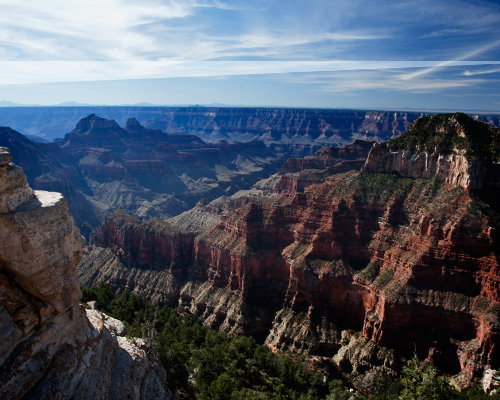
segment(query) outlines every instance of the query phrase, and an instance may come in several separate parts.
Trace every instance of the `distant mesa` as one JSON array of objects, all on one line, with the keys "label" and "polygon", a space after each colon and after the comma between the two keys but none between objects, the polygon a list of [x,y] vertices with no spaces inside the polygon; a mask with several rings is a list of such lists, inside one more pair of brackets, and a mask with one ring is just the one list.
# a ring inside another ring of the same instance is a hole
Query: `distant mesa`
[{"label": "distant mesa", "polygon": [[[124,126],[128,118],[136,118],[147,129],[159,129],[170,134],[195,134],[208,143],[223,140],[245,142],[257,139],[264,141],[267,145],[290,144],[310,147],[312,154],[322,146],[336,146],[351,143],[354,139],[373,140],[381,142],[394,138],[408,130],[410,124],[420,117],[430,113],[414,111],[390,111],[331,109],[307,109],[264,107],[248,107],[207,105],[200,107],[190,105],[178,106],[142,106],[126,105],[122,106],[81,105],[73,107],[22,107],[0,108],[0,125],[9,126],[22,133],[41,136],[49,140],[60,138],[73,129],[77,120],[93,113],[109,120],[115,120],[120,126]],[[495,127],[500,125],[499,114],[480,115],[476,114],[473,118],[488,122]]]},{"label": "distant mesa", "polygon": [[89,130],[94,129],[121,128],[116,121],[98,117],[94,114],[91,114],[85,118],[81,119],[77,124],[75,130],[72,132],[77,133],[84,133]]}]

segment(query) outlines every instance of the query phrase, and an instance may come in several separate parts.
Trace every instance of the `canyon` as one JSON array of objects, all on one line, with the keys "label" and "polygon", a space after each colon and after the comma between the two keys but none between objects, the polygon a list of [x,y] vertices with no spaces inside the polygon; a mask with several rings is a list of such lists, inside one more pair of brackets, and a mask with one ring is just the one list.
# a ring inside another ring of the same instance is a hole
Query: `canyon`
[{"label": "canyon", "polygon": [[[24,134],[37,136],[50,141],[62,137],[73,128],[75,122],[91,114],[95,114],[107,119],[113,119],[123,126],[129,118],[135,118],[148,128],[162,130],[168,133],[193,134],[208,142],[216,142],[221,140],[245,142],[253,140],[261,140],[270,145],[296,144],[320,147],[351,143],[354,139],[385,141],[398,136],[406,131],[411,123],[427,113],[415,111],[387,111],[336,109],[298,109],[282,108],[186,106],[186,107],[82,106],[80,107],[20,107],[0,108],[0,125],[8,126]],[[471,115],[474,119],[488,123],[493,126],[500,126],[498,114],[480,115]]]},{"label": "canyon", "polygon": [[[164,372],[145,341],[127,339],[123,324],[94,310],[85,310],[79,303],[78,278],[85,287],[108,281],[120,290],[129,289],[160,305],[180,306],[201,317],[206,327],[236,335],[249,335],[278,353],[291,353],[330,363],[334,373],[358,389],[368,391],[380,376],[391,380],[413,354],[450,374],[457,388],[494,375],[500,360],[500,284],[499,255],[500,130],[461,113],[424,116],[409,124],[408,115],[338,111],[252,110],[274,127],[265,134],[266,127],[240,110],[215,112],[189,107],[167,117],[163,108],[145,124],[130,116],[122,128],[118,122],[91,114],[81,119],[73,130],[52,143],[36,143],[10,128],[0,128],[0,145],[8,146],[25,171],[14,165],[8,149],[0,151],[0,234],[0,299],[4,355],[0,367],[2,396],[32,398],[37,392],[46,398],[66,379],[73,380],[68,389],[61,387],[62,398],[117,398],[129,390],[137,398],[169,398]],[[327,128],[322,134],[307,121],[312,112],[317,122],[328,113],[351,121],[339,138]],[[229,130],[246,143],[220,140]],[[122,368],[130,374],[122,380],[115,377]],[[353,125],[353,113],[364,121]],[[339,147],[321,147],[321,144],[344,144]],[[85,247],[80,231],[90,244]]]},{"label": "canyon", "polygon": [[[0,145],[10,148],[13,155],[28,177],[29,184],[36,189],[61,192],[67,198],[70,209],[82,234],[90,241],[107,216],[117,209],[125,209],[142,219],[155,217],[165,219],[172,217],[192,208],[202,199],[213,200],[221,196],[231,196],[278,172],[279,167],[285,168],[278,174],[280,181],[277,187],[271,179],[255,189],[265,191],[294,190],[293,184],[301,191],[307,185],[334,173],[349,170],[352,162],[362,163],[361,158],[348,160],[329,169],[321,177],[309,168],[299,179],[286,172],[291,162],[313,155],[325,145],[345,145],[357,140],[378,142],[397,137],[422,113],[336,110],[250,108],[179,107],[17,107],[0,109],[0,122],[12,128],[0,127]],[[496,116],[476,115],[475,119],[485,120],[498,125]],[[55,140],[50,144],[39,136]],[[317,159],[330,157],[326,153]],[[19,132],[30,136],[34,141]]]},{"label": "canyon", "polygon": [[212,200],[223,195],[230,195],[242,189],[246,189],[260,179],[276,171],[282,163],[283,154],[272,151],[261,140],[244,143],[224,142],[209,145],[195,135],[167,134],[163,131],[145,128],[134,118],[129,119],[123,128],[116,122],[92,114],[79,121],[73,130],[54,143],[36,143],[10,128],[0,127],[0,145],[7,146],[26,173],[30,185],[36,189],[62,192],[68,200],[70,209],[83,235],[88,239],[115,209],[125,209],[142,218],[168,218],[190,209],[202,198]]},{"label": "canyon", "polygon": [[[498,178],[498,158],[499,130],[462,114],[447,114],[421,118],[403,135],[384,144],[355,143],[342,149],[323,149],[314,156],[288,161],[273,179],[257,183],[247,196],[201,201],[192,209],[169,219],[144,221],[123,211],[108,217],[79,265],[80,280],[87,286],[103,281],[143,294],[158,304],[181,305],[202,317],[206,326],[230,333],[251,335],[276,351],[305,354],[311,357],[326,357],[359,389],[364,389],[379,374],[390,376],[400,368],[403,359],[415,354],[453,375],[456,386],[464,385],[499,367],[499,324],[500,301]],[[342,154],[352,158],[343,166],[338,158]],[[360,161],[370,151],[360,172]],[[283,178],[289,178],[289,184],[280,186]],[[479,131],[482,140],[474,140]]]},{"label": "canyon", "polygon": [[8,148],[0,147],[0,238],[0,320],[1,324],[0,365],[0,397],[7,399],[167,399],[172,397],[165,387],[166,372],[155,360],[159,358],[144,340],[127,338],[124,324],[95,310],[87,309],[79,303],[81,295],[76,266],[80,260],[85,242],[69,212],[67,203],[62,194],[31,189],[21,168],[12,163],[12,157]]}]

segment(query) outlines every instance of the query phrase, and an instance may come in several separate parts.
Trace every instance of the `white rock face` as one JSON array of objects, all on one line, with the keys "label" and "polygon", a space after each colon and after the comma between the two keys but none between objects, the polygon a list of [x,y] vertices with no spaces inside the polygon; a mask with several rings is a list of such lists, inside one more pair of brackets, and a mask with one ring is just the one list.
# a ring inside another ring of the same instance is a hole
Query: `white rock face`
[{"label": "white rock face", "polygon": [[6,264],[5,268],[15,274],[14,281],[27,292],[45,303],[59,313],[76,304],[81,296],[77,275],[76,264],[81,258],[84,241],[73,219],[69,213],[66,201],[61,194],[35,191],[33,195],[23,203],[18,205],[13,212],[6,214],[0,214],[0,255]]},{"label": "white rock face", "polygon": [[127,334],[123,323],[93,310],[86,311],[78,302],[81,296],[76,267],[81,258],[84,241],[69,212],[66,201],[61,194],[30,190],[23,171],[12,163],[8,149],[0,148],[0,399],[169,399],[171,394],[163,388],[167,378],[164,369],[148,355],[149,349],[139,340],[135,342],[121,336]]},{"label": "white rock face", "polygon": [[1,196],[0,207],[0,213],[10,213],[33,196],[33,190],[28,186],[25,174],[22,169],[11,163],[12,159],[10,152],[7,148],[0,147],[0,192]]},{"label": "white rock face", "polygon": [[486,393],[490,395],[494,395],[500,393],[500,372],[490,369],[486,370],[483,376],[482,383],[483,389]]},{"label": "white rock face", "polygon": [[124,323],[117,319],[111,317],[94,309],[88,309],[86,311],[88,319],[93,321],[98,320],[102,321],[109,331],[113,334],[117,336],[127,336],[127,329]]},{"label": "white rock face", "polygon": [[470,162],[464,155],[460,154],[442,155],[438,153],[427,153],[415,154],[404,151],[392,151],[381,144],[375,144],[371,150],[365,165],[362,171],[369,172],[397,172],[402,176],[416,178],[436,178],[452,185],[470,189],[480,188],[485,167],[479,162]]},{"label": "white rock face", "polygon": [[489,186],[500,188],[500,169],[498,164],[487,163],[480,161],[469,161],[464,154],[453,154],[443,155],[438,152],[432,153],[425,153],[416,154],[405,151],[392,151],[383,144],[375,144],[371,149],[363,170],[365,172],[398,172],[402,177],[421,178],[435,178],[445,182],[454,186],[458,186],[468,189],[481,189],[486,181]]}]

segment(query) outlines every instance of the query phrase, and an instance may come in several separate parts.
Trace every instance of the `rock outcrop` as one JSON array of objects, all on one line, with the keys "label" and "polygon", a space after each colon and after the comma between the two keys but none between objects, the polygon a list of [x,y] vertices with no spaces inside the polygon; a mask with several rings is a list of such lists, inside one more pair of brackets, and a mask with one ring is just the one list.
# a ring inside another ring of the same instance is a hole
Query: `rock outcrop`
[{"label": "rock outcrop", "polygon": [[457,113],[449,116],[435,115],[419,119],[411,126],[409,131],[404,136],[385,143],[376,144],[370,152],[367,162],[363,170],[369,172],[396,172],[402,176],[416,178],[435,178],[455,186],[460,186],[467,189],[478,189],[484,187],[500,188],[500,129],[492,127],[485,123],[474,121],[464,114]]},{"label": "rock outcrop", "polygon": [[[283,175],[289,173],[298,173],[307,170],[327,170],[340,164],[349,161],[354,161],[362,164],[358,167],[353,167],[352,170],[359,170],[364,164],[371,149],[376,142],[356,139],[350,144],[339,147],[324,147],[317,152],[314,156],[309,156],[300,159],[294,158],[288,159],[278,172]],[[341,170],[336,173],[347,172],[347,170]]]},{"label": "rock outcrop", "polygon": [[22,169],[12,164],[11,166],[12,157],[9,150],[8,152],[6,148],[0,148],[0,168],[2,168],[2,172],[3,178],[0,182],[0,190],[2,194],[2,202],[0,205],[0,213],[4,214],[12,212],[20,205],[24,203],[34,195],[33,190],[27,185],[26,178]]},{"label": "rock outcrop", "polygon": [[499,393],[500,389],[500,374],[498,371],[492,370],[487,370],[484,375],[482,381],[483,390],[488,394],[490,395],[494,395]]},{"label": "rock outcrop", "polygon": [[263,188],[273,193],[280,193],[287,192],[292,193],[303,192],[305,188],[315,183],[320,183],[324,181],[329,177],[337,174],[355,170],[360,170],[365,164],[367,157],[375,142],[371,141],[366,141],[357,139],[353,143],[339,147],[324,147],[317,152],[314,156],[307,156],[304,158],[289,158],[283,166],[273,178],[267,183],[259,183]]},{"label": "rock outcrop", "polygon": [[84,241],[68,210],[67,202],[60,193],[30,190],[23,171],[12,163],[9,149],[0,148],[0,302],[0,397],[7,399],[140,399],[144,398],[159,399],[170,398],[165,388],[165,371],[148,356],[148,345],[140,340],[133,341],[121,336],[125,333],[118,323],[95,311],[87,311],[78,302],[81,296],[76,267],[81,257]]},{"label": "rock outcrop", "polygon": [[89,236],[92,226],[97,226],[101,224],[107,211],[106,205],[93,202],[90,197],[91,191],[70,154],[61,150],[57,144],[51,143],[37,143],[33,142],[20,133],[8,128],[0,127],[0,146],[8,147],[16,160],[21,166],[28,179],[30,185],[33,189],[62,193],[68,201],[69,209],[83,235]]}]

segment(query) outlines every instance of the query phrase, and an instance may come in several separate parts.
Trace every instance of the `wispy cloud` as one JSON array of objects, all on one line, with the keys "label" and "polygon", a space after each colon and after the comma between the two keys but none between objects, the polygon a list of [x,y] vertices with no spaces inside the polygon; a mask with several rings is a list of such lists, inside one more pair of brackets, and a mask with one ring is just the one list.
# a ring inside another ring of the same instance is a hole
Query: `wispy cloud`
[{"label": "wispy cloud", "polygon": [[462,74],[465,76],[469,76],[482,75],[496,73],[500,72],[500,68],[492,68],[494,69],[478,70],[475,71],[467,70]]},{"label": "wispy cloud", "polygon": [[489,1],[473,2],[466,0],[420,0],[418,4],[412,1],[397,1],[393,3],[393,8],[406,18],[405,23],[411,25],[420,25],[424,32],[427,31],[423,36],[431,34],[435,37],[442,36],[442,34],[453,34],[455,29],[468,33],[472,30],[481,29],[490,29],[498,24],[498,14],[500,10],[497,4],[493,4]]},{"label": "wispy cloud", "polygon": [[[0,15],[0,48],[4,56],[2,60],[43,60],[48,61],[69,60],[152,60],[165,58],[181,60],[202,60],[226,57],[280,57],[302,59],[310,47],[321,41],[348,42],[378,40],[388,36],[379,30],[333,28],[315,22],[315,16],[308,21],[301,20],[301,10],[294,8],[287,17],[274,14],[276,21],[269,21],[270,11],[262,5],[254,6],[241,2],[233,2],[193,0],[148,0],[139,2],[127,0],[88,0],[84,2],[76,0],[28,0],[21,2],[10,0],[2,0],[3,6]],[[308,4],[305,10],[312,9]]]},{"label": "wispy cloud", "polygon": [[[202,77],[213,77],[275,74],[309,73],[313,75],[302,75],[301,80],[309,79],[309,83],[316,83],[314,73],[356,71],[356,79],[364,73],[368,75],[374,71],[399,71],[391,76],[391,80],[411,82],[416,79],[407,79],[407,75],[421,76],[412,71],[418,68],[417,72],[441,66],[441,62],[389,61],[191,61],[164,59],[153,61],[144,60],[134,61],[0,61],[0,84],[20,84],[83,81],[161,78]],[[473,67],[486,62],[475,62],[457,61],[447,66],[464,66]],[[404,87],[413,87],[413,83],[409,83]],[[481,74],[481,72],[473,72],[469,75]],[[322,81],[324,75],[318,75]]]},{"label": "wispy cloud", "polygon": [[435,38],[441,36],[450,35],[459,33],[463,33],[463,29],[453,28],[447,28],[441,30],[433,31],[427,34],[420,36],[420,38]]},{"label": "wispy cloud", "polygon": [[140,27],[151,23],[185,18],[192,15],[198,7],[223,7],[219,1],[215,3],[188,1],[150,1],[133,2],[125,0],[89,0],[85,1],[67,0],[53,0],[47,1],[27,0],[22,2],[10,1],[3,1],[4,5],[0,14],[0,45],[16,49],[9,59],[71,60],[78,59],[119,59],[142,58],[148,54],[161,52],[160,43],[153,37],[142,31]]},{"label": "wispy cloud", "polygon": [[375,93],[380,92],[399,92],[408,94],[413,93],[440,93],[458,89],[478,87],[486,82],[484,79],[468,79],[458,76],[443,77],[429,78],[425,77],[412,80],[401,79],[408,71],[404,68],[399,68],[395,69],[382,69],[341,71],[321,74],[306,74],[299,76],[289,76],[284,78],[290,81],[301,82],[310,86],[314,91],[329,93],[351,93],[371,91]]},{"label": "wispy cloud", "polygon": [[319,0],[313,4],[303,0],[266,2],[257,0],[253,2],[212,0],[145,0],[140,2],[129,0],[24,0],[1,0],[2,8],[0,15],[0,52],[3,60],[152,60],[163,58],[182,60],[199,60],[246,57],[297,60],[320,59],[365,59],[368,53],[373,60],[398,59],[397,51],[404,42],[409,54],[399,57],[424,60],[436,49],[442,53],[453,50],[453,46],[441,49],[438,40],[430,49],[411,51],[416,37],[438,39],[460,33],[462,38],[474,32],[493,28],[498,20],[498,9],[463,1],[456,5],[450,0],[423,0],[423,4],[395,1],[378,4],[361,1]]},{"label": "wispy cloud", "polygon": [[358,32],[354,32],[346,32],[326,33],[323,38],[327,40],[337,41],[366,40],[373,40],[389,38],[391,35],[383,34],[379,34]]},{"label": "wispy cloud", "polygon": [[326,93],[358,93],[364,89],[379,94],[389,91],[400,93],[436,93],[457,94],[460,89],[484,88],[487,81],[492,88],[498,87],[496,64],[500,64],[500,7],[493,1],[472,2],[467,0],[390,0],[378,3],[361,0],[272,0],[230,0],[23,0],[0,0],[0,84],[18,86],[34,83],[75,82],[104,82],[118,80],[141,80],[151,78],[207,78],[235,82],[236,78],[277,82],[285,94],[295,83],[305,90]]},{"label": "wispy cloud", "polygon": [[459,62],[480,55],[485,52],[500,46],[500,39],[495,41],[484,45],[472,51],[462,55],[453,60],[445,61],[431,67],[422,69],[402,76],[401,79],[406,80],[411,80],[415,78],[430,74],[444,67],[455,65]]},{"label": "wispy cloud", "polygon": [[336,93],[354,91],[396,91],[406,93],[440,93],[445,90],[456,89],[461,89],[469,87],[473,87],[484,83],[484,80],[467,81],[455,79],[424,79],[417,82],[411,82],[395,79],[382,79],[378,80],[370,79],[365,76],[359,76],[356,78],[352,78],[348,81],[330,83],[319,88],[316,90],[332,93]]}]

